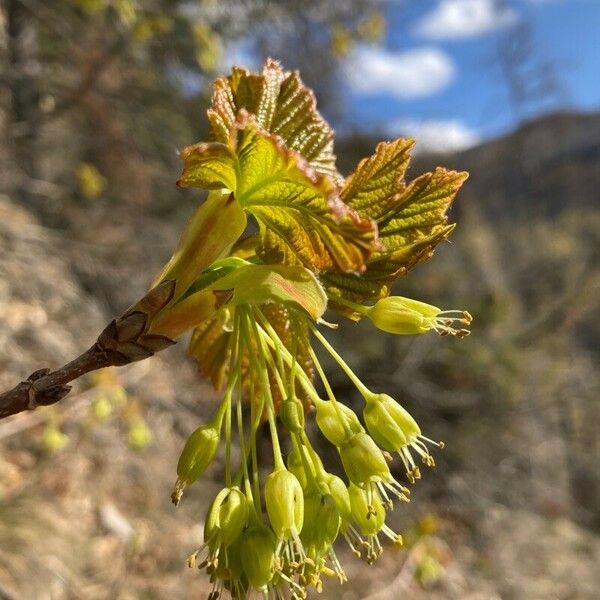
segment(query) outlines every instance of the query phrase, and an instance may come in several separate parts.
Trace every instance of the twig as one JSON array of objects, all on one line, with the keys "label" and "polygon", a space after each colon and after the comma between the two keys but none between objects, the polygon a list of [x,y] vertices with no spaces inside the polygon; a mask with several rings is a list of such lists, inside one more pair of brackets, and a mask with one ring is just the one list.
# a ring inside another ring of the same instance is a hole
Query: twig
[{"label": "twig", "polygon": [[32,410],[40,406],[50,405],[59,401],[69,393],[71,386],[67,384],[87,373],[113,364],[108,354],[96,343],[88,350],[71,362],[55,371],[51,371],[47,368],[38,370],[31,374],[27,380],[20,383],[11,390],[0,395],[0,419],[28,410]]},{"label": "twig", "polygon": [[92,347],[72,361],[55,371],[45,368],[36,371],[12,389],[0,395],[0,420],[23,411],[53,404],[64,398],[71,389],[69,383],[89,372],[111,366],[120,366],[151,357],[155,353],[176,343],[167,337],[149,332],[149,327],[153,317],[173,299],[175,281],[167,280],[155,287],[121,317],[111,322],[102,332]]}]

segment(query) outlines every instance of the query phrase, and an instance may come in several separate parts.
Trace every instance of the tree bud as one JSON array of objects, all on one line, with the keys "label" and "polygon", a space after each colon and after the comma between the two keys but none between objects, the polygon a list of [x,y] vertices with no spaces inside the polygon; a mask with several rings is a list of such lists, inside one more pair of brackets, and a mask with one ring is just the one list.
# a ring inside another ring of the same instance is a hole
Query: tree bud
[{"label": "tree bud", "polygon": [[351,483],[348,490],[351,506],[353,521],[357,524],[362,535],[375,535],[383,526],[385,522],[386,512],[380,497],[376,489],[372,489],[370,494],[363,489]]},{"label": "tree bud", "polygon": [[288,432],[299,432],[303,430],[305,425],[304,408],[301,402],[295,398],[288,398],[282,402],[280,409],[279,416],[282,423]]},{"label": "tree bud", "polygon": [[358,485],[362,485],[371,481],[387,481],[392,479],[387,462],[381,450],[370,436],[363,432],[354,435],[345,443],[338,448],[344,469],[350,481]]},{"label": "tree bud", "polygon": [[244,572],[251,586],[257,590],[262,591],[272,579],[274,574],[273,563],[277,541],[274,534],[269,528],[262,524],[256,523],[243,532],[241,540],[241,559]]},{"label": "tree bud", "polygon": [[334,445],[339,446],[343,444],[352,434],[364,431],[356,414],[348,407],[342,403],[315,399],[316,415],[316,421],[319,428],[323,435]]},{"label": "tree bud", "polygon": [[304,516],[304,498],[302,488],[296,476],[286,469],[282,468],[275,471],[268,476],[265,483],[265,499],[268,516],[274,532],[279,539],[288,539],[299,534],[302,529]]}]

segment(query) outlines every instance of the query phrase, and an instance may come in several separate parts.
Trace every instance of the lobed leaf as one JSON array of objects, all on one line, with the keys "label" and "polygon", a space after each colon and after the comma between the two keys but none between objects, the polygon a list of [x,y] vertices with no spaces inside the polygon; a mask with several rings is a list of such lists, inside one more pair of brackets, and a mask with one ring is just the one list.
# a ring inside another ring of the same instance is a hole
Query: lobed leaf
[{"label": "lobed leaf", "polygon": [[280,136],[287,147],[302,155],[317,172],[330,176],[337,182],[341,182],[342,178],[335,166],[335,156],[333,152],[334,132],[317,110],[314,93],[303,84],[297,71],[284,71],[279,63],[271,59],[267,59],[261,75],[252,73],[235,66],[230,77],[217,79],[214,83],[212,105],[208,112],[213,139],[227,144],[230,132],[238,117],[240,110],[244,110],[253,115],[259,126],[269,132]]},{"label": "lobed leaf", "polygon": [[259,224],[261,243],[257,253],[268,263],[302,265],[315,272],[334,271],[359,273],[364,270],[366,258],[378,247],[376,226],[371,219],[361,217],[341,200],[334,182],[328,177],[316,172],[299,154],[286,147],[281,138],[270,134],[258,125],[248,113],[242,110],[229,135],[229,151],[224,151],[221,143],[197,144],[183,150],[184,168],[178,186],[225,187],[232,190],[242,207],[254,215]]},{"label": "lobed leaf", "polygon": [[401,138],[391,142],[383,142],[378,145],[374,154],[360,161],[354,173],[347,180],[340,194],[343,201],[350,205],[362,215],[376,220],[394,205],[396,194],[404,191],[406,187],[404,176],[410,160],[410,151],[414,145],[414,140]]},{"label": "lobed leaf", "polygon": [[221,318],[217,317],[207,320],[198,325],[194,330],[188,348],[188,354],[197,362],[199,370],[202,376],[210,380],[217,391],[222,389],[229,373],[229,364],[231,352],[230,345],[231,332],[225,328]]},{"label": "lobed leaf", "polygon": [[321,285],[311,271],[301,266],[275,265],[260,265],[248,264],[234,270],[211,284],[198,293],[204,293],[208,290],[215,292],[223,292],[232,291],[231,297],[225,303],[227,307],[248,304],[281,303],[285,305],[292,304],[297,308],[301,308],[315,321],[321,318],[327,307],[327,297]]},{"label": "lobed leaf", "polygon": [[374,155],[360,162],[354,174],[350,176],[341,192],[342,199],[362,216],[372,218],[378,225],[379,239],[384,248],[369,255],[366,271],[359,277],[349,274],[327,273],[322,277],[331,294],[355,300],[365,300],[376,299],[388,295],[393,282],[422,260],[431,256],[436,245],[448,237],[455,225],[448,223],[447,211],[468,173],[452,171],[440,167],[415,179],[407,185],[403,179],[409,162],[409,152],[413,144],[412,140],[399,140],[379,144]]}]

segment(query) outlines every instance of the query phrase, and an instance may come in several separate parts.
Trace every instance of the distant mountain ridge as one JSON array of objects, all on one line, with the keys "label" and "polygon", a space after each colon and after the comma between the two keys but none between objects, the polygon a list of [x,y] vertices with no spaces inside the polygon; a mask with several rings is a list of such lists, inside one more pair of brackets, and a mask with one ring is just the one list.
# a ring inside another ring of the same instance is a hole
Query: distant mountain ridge
[{"label": "distant mountain ridge", "polygon": [[[553,216],[567,208],[600,207],[600,112],[592,113],[560,112],[523,124],[511,133],[461,152],[446,154],[425,154],[415,157],[409,170],[409,178],[439,165],[470,172],[470,177],[460,195],[464,202],[475,201],[488,216],[499,219],[533,216]],[[342,170],[349,171],[360,157],[370,154],[377,141],[367,136],[354,136],[338,141],[337,148]],[[460,205],[455,208],[460,213]]]}]

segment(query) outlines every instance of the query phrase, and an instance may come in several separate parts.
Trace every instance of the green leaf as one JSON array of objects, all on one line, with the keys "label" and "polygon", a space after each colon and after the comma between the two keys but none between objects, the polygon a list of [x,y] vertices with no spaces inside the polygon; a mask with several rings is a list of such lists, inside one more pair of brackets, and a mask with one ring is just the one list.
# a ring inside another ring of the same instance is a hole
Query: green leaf
[{"label": "green leaf", "polygon": [[257,265],[249,264],[238,268],[213,283],[205,289],[218,292],[232,290],[231,298],[224,305],[228,307],[246,304],[260,304],[274,302],[293,305],[304,310],[313,320],[318,320],[326,310],[327,304],[327,297],[321,285],[311,271],[301,266],[273,265]]},{"label": "green leaf", "polygon": [[467,177],[468,173],[452,171],[439,167],[432,172],[424,174],[406,185],[404,177],[409,160],[409,152],[413,144],[412,140],[400,140],[379,144],[374,155],[362,161],[341,192],[341,197],[362,216],[374,219],[378,226],[380,241],[384,248],[370,255],[367,262],[367,269],[360,277],[344,274],[328,273],[323,275],[322,279],[331,294],[354,300],[365,300],[376,299],[388,295],[393,282],[422,260],[431,256],[436,245],[448,237],[455,225],[448,223],[447,212],[457,192]]},{"label": "green leaf", "polygon": [[188,223],[171,258],[153,282],[152,287],[167,279],[173,279],[176,283],[173,299],[179,298],[196,278],[216,260],[227,254],[245,230],[247,223],[246,215],[237,202],[228,193],[211,192],[205,202],[200,205]]},{"label": "green leaf", "polygon": [[395,203],[395,195],[404,191],[406,187],[404,176],[410,160],[410,151],[414,145],[414,140],[401,138],[391,142],[383,142],[378,145],[374,154],[360,161],[358,166],[353,174],[349,176],[341,192],[342,200],[350,205],[363,216],[378,219],[390,209]]},{"label": "green leaf", "polygon": [[[208,319],[215,317],[220,309],[244,305],[257,305],[276,302],[304,310],[314,320],[318,320],[327,308],[327,297],[321,285],[312,272],[300,266],[246,264],[226,274],[195,292],[184,297],[176,303],[163,309],[151,324],[150,333],[162,335],[174,339]],[[205,281],[205,273],[198,280]]]},{"label": "green leaf", "polygon": [[188,146],[179,153],[185,164],[185,168],[181,178],[177,182],[178,187],[198,187],[210,190],[224,188],[235,190],[235,172],[233,168],[234,158],[232,151],[229,146],[218,142],[200,143]]},{"label": "green leaf", "polygon": [[432,172],[424,174],[411,182],[402,193],[397,196],[388,211],[376,217],[385,250],[373,257],[372,264],[385,263],[393,263],[394,273],[401,269],[409,269],[453,230],[454,225],[448,225],[447,211],[461,186],[468,176],[466,172],[452,171],[439,167]]},{"label": "green leaf", "polygon": [[361,218],[340,199],[336,186],[330,178],[318,173],[297,153],[287,148],[279,137],[270,134],[260,127],[248,113],[241,111],[229,137],[229,152],[222,151],[222,144],[199,144],[183,149],[184,169],[178,184],[182,186],[204,186],[208,183],[214,187],[220,185],[232,190],[241,205],[255,216],[259,224],[261,244],[257,252],[267,262],[277,264],[301,264],[315,272],[323,271],[360,272],[364,269],[367,256],[378,247],[376,227],[371,220]]},{"label": "green leaf", "polygon": [[335,156],[333,152],[334,132],[316,109],[316,100],[313,92],[304,86],[297,72],[284,71],[278,62],[268,58],[260,75],[235,67],[229,77],[217,79],[214,84],[212,106],[208,113],[213,139],[227,144],[231,128],[235,124],[241,108],[255,116],[258,125],[267,131],[280,136],[286,146],[302,155],[317,172],[330,176],[336,181],[341,182],[342,178],[335,166]]}]

